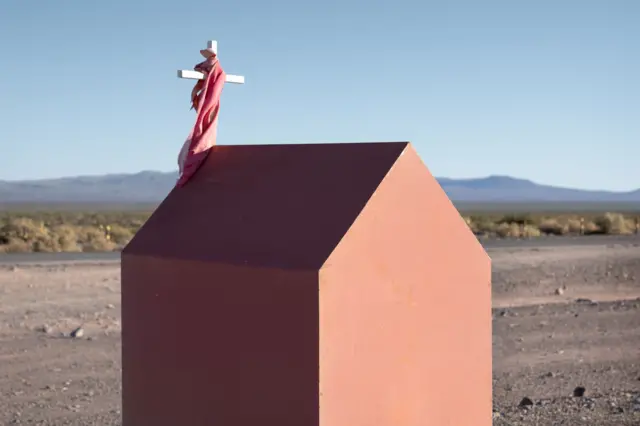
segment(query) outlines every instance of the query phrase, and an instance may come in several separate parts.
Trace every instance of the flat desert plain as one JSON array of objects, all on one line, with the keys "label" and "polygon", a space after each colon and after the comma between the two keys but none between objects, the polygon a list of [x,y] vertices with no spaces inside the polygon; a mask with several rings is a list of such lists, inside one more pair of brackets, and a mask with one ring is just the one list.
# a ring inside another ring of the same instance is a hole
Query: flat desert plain
[{"label": "flat desert plain", "polygon": [[[640,425],[640,245],[631,243],[614,245],[499,248],[488,250],[493,262],[493,359],[494,425]],[[0,424],[59,425],[120,425],[121,343],[119,265],[82,263],[0,265]],[[465,401],[461,399],[459,408],[464,409]],[[451,315],[456,315],[455,307],[451,307]]]}]

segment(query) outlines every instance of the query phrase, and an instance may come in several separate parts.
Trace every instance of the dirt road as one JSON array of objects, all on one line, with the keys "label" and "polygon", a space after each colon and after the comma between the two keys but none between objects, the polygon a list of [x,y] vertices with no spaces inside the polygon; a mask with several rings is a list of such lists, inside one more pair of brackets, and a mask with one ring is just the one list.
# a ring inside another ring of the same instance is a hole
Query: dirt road
[{"label": "dirt road", "polygon": [[[490,250],[494,268],[494,425],[640,425],[640,298],[640,249],[636,244],[579,247],[503,248]],[[61,425],[120,425],[120,297],[119,266],[115,264],[43,265],[14,266],[3,264],[0,271],[0,424]],[[573,391],[584,386],[584,396],[574,398]],[[70,336],[79,326],[82,335]]]}]

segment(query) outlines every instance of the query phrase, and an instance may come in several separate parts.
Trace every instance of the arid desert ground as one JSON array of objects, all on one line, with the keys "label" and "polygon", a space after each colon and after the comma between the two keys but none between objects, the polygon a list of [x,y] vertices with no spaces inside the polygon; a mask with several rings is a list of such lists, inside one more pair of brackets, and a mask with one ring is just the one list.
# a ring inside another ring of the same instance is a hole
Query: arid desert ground
[{"label": "arid desert ground", "polygon": [[[494,372],[494,425],[640,425],[640,241],[614,245],[496,248],[488,251],[493,260]],[[118,263],[66,263],[0,265],[0,424],[59,425],[121,425],[120,402],[120,288]]]}]

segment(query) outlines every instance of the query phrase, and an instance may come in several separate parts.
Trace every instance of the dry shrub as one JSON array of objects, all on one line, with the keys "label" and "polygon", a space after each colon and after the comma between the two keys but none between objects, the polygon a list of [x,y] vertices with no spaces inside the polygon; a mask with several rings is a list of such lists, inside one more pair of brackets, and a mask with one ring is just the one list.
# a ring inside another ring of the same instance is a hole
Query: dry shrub
[{"label": "dry shrub", "polygon": [[522,237],[525,238],[539,237],[541,236],[541,232],[539,228],[535,226],[531,225],[525,225],[523,229],[522,230]]},{"label": "dry shrub", "polygon": [[520,225],[531,225],[535,223],[534,219],[532,218],[530,214],[509,214],[504,216],[496,222],[500,225],[505,223],[509,224],[514,223]]},{"label": "dry shrub", "polygon": [[9,239],[6,243],[0,244],[0,253],[23,253],[32,251],[32,245],[20,239]]},{"label": "dry shrub", "polygon": [[0,244],[8,246],[2,249],[5,252],[20,252],[24,251],[45,252],[58,251],[56,242],[49,231],[44,225],[44,223],[37,223],[31,219],[25,218],[16,218],[10,220],[0,228]]},{"label": "dry shrub", "polygon": [[35,252],[57,252],[61,251],[56,241],[50,237],[50,235],[45,238],[39,238],[31,243],[32,251]]},{"label": "dry shrub", "polygon": [[629,224],[623,215],[618,213],[605,213],[603,216],[596,217],[594,221],[600,232],[606,234],[629,234],[633,232],[633,227],[630,227]]},{"label": "dry shrub", "polygon": [[538,226],[541,233],[551,235],[562,235],[566,234],[569,230],[568,226],[561,224],[557,219],[549,218],[542,221]]},{"label": "dry shrub", "polygon": [[[581,220],[579,219],[573,218],[569,218],[566,225],[567,227],[568,232],[573,234],[577,234],[581,232]],[[585,224],[585,231],[586,229],[586,222]]]},{"label": "dry shrub", "polygon": [[112,242],[120,246],[126,245],[132,238],[134,234],[131,230],[119,225],[115,224],[110,226],[109,233],[110,239]]},{"label": "dry shrub", "polygon": [[489,234],[495,232],[497,225],[492,221],[488,218],[483,216],[472,216],[468,218],[467,223],[469,223],[471,229],[475,234],[484,235]]},{"label": "dry shrub", "polygon": [[510,224],[506,223],[502,223],[495,227],[494,231],[496,235],[497,236],[501,238],[506,238],[508,235],[510,231]]},{"label": "dry shrub", "polygon": [[503,238],[527,238],[538,237],[541,235],[540,231],[536,226],[528,224],[508,223],[503,223],[496,226],[495,233],[498,237]]},{"label": "dry shrub", "polygon": [[36,224],[32,219],[24,218],[12,218],[5,223],[0,229],[0,241],[7,241],[11,239],[19,239],[23,241],[31,241],[46,232],[46,230],[43,225]]},{"label": "dry shrub", "polygon": [[586,221],[585,224],[585,234],[595,234],[600,232],[600,230],[597,224],[593,221]]},{"label": "dry shrub", "polygon": [[522,233],[520,224],[514,223],[501,223],[495,228],[495,232],[498,237],[503,238],[507,238],[520,237]]},{"label": "dry shrub", "polygon": [[78,243],[78,235],[75,228],[69,225],[57,225],[52,228],[51,232],[55,237],[60,251],[65,252],[78,252],[83,251],[81,247]]},{"label": "dry shrub", "polygon": [[78,229],[78,242],[81,246],[83,252],[92,252],[111,251],[115,249],[116,245],[108,239],[104,232],[98,229],[87,226]]},{"label": "dry shrub", "polygon": [[635,233],[636,231],[636,222],[635,218],[626,218],[625,220],[626,224],[626,228],[627,228],[629,233]]}]

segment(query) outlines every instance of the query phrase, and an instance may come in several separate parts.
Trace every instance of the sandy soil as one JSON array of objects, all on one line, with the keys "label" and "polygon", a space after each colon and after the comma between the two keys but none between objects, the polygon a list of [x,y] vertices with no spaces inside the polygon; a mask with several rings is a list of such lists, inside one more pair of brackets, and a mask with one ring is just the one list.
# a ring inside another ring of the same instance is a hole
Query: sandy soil
[{"label": "sandy soil", "polygon": [[[494,268],[494,425],[640,425],[640,268],[640,248],[636,245],[621,246],[567,247],[532,249],[497,249],[490,251]],[[0,266],[0,424],[63,425],[120,425],[120,300],[119,269],[117,265],[60,265]],[[585,388],[583,397],[572,396],[577,387]],[[73,337],[78,327],[82,327],[83,335]]]}]

